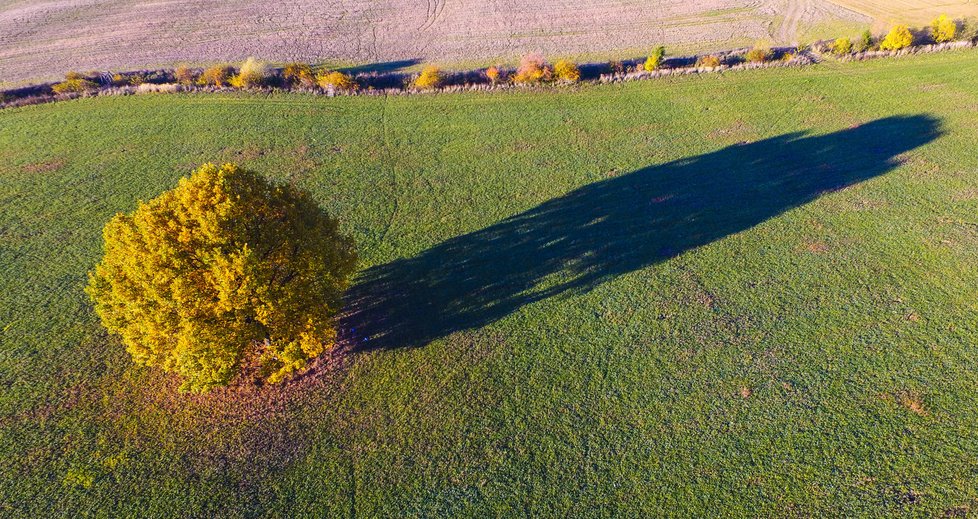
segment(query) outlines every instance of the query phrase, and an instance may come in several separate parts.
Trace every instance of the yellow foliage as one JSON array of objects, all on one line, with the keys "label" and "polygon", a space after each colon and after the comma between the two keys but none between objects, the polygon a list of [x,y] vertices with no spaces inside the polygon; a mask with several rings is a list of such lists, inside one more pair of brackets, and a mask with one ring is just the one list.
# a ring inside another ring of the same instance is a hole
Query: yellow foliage
[{"label": "yellow foliage", "polygon": [[56,94],[75,93],[79,93],[91,90],[96,89],[97,85],[93,82],[85,78],[81,73],[71,71],[67,73],[65,77],[65,81],[52,85],[51,89]]},{"label": "yellow foliage", "polygon": [[831,46],[832,53],[839,56],[847,55],[851,53],[853,48],[853,44],[851,40],[845,37],[836,39]]},{"label": "yellow foliage", "polygon": [[751,62],[758,63],[767,62],[770,58],[772,53],[770,48],[767,44],[759,43],[746,53],[746,59]]},{"label": "yellow foliage", "polygon": [[432,65],[427,65],[422,71],[418,78],[414,82],[414,87],[421,89],[430,89],[439,88],[442,84],[444,80],[444,75],[440,68]]},{"label": "yellow foliage", "polygon": [[541,54],[529,54],[523,58],[513,78],[514,83],[529,84],[534,84],[550,80],[552,76],[552,71]]},{"label": "yellow foliage", "polygon": [[259,358],[270,381],[281,381],[332,345],[336,336],[334,321],[357,260],[352,239],[339,233],[337,221],[321,210],[311,196],[292,187],[270,183],[260,175],[227,163],[220,167],[207,163],[170,191],[142,204],[131,214],[116,214],[104,228],[105,256],[90,275],[87,291],[106,329],[119,335],[135,362],[181,375],[184,390],[203,392],[232,380],[245,358]]},{"label": "yellow foliage", "polygon": [[906,25],[897,25],[891,29],[891,30],[880,44],[880,50],[899,50],[911,46],[913,43],[913,36],[909,29]]},{"label": "yellow foliage", "polygon": [[284,80],[291,85],[295,86],[299,86],[307,88],[314,86],[316,82],[316,78],[313,73],[312,69],[307,63],[288,63],[283,69],[282,74]]},{"label": "yellow foliage", "polygon": [[324,71],[319,73],[316,77],[316,81],[319,86],[324,89],[331,89],[341,91],[352,91],[356,89],[358,85],[354,79],[350,76],[341,72],[337,71],[328,72]]},{"label": "yellow foliage", "polygon": [[940,43],[948,42],[954,40],[957,30],[957,24],[945,15],[941,15],[931,23],[931,34],[935,42]]},{"label": "yellow foliage", "polygon": [[235,88],[250,88],[260,86],[264,83],[269,75],[269,69],[268,65],[253,58],[249,57],[241,66],[237,75],[233,76],[229,81],[230,85]]},{"label": "yellow foliage", "polygon": [[661,67],[665,54],[665,49],[663,46],[659,46],[654,50],[652,54],[648,56],[643,66],[644,70],[648,72],[651,72]]},{"label": "yellow foliage", "polygon": [[558,60],[554,66],[554,76],[559,81],[574,83],[580,80],[581,74],[577,65],[571,61],[565,60]]},{"label": "yellow foliage", "polygon": [[227,84],[232,72],[230,68],[226,65],[216,65],[205,69],[197,80],[198,84],[211,86],[222,87]]}]

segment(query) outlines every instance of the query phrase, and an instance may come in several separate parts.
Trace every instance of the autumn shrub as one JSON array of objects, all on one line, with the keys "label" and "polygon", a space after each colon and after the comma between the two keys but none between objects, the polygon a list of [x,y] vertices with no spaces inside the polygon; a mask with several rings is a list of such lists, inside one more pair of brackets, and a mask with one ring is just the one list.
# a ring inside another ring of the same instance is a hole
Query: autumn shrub
[{"label": "autumn shrub", "polygon": [[192,85],[196,80],[195,71],[186,65],[179,65],[174,71],[174,78],[178,84],[186,86]]},{"label": "autumn shrub", "polygon": [[723,63],[720,57],[713,55],[706,55],[698,58],[696,62],[696,67],[704,67],[713,68],[718,67]]},{"label": "autumn shrub", "polygon": [[83,76],[83,75],[77,72],[68,72],[65,77],[65,81],[52,85],[51,89],[55,94],[80,93],[96,89],[97,85]]},{"label": "autumn shrub", "polygon": [[906,25],[898,25],[893,27],[880,44],[880,49],[885,51],[890,50],[898,50],[906,48],[913,44],[913,35]]},{"label": "autumn shrub", "polygon": [[665,48],[662,46],[657,46],[647,58],[643,65],[643,69],[648,72],[655,71],[661,67],[665,54]]},{"label": "autumn shrub", "polygon": [[316,77],[316,84],[323,89],[341,91],[354,91],[357,87],[357,83],[352,77],[347,74],[337,71],[321,71]]},{"label": "autumn shrub", "polygon": [[575,83],[579,81],[581,76],[581,73],[578,67],[574,62],[567,60],[559,60],[554,65],[553,73],[556,80],[559,81],[569,83]]},{"label": "autumn shrub", "polygon": [[337,221],[319,208],[312,196],[291,186],[271,183],[259,174],[228,164],[218,167],[208,163],[180,182],[176,188],[138,206],[132,214],[116,214],[104,228],[105,256],[90,274],[87,291],[105,328],[119,336],[136,364],[155,367],[181,376],[183,390],[202,392],[229,382],[246,365],[257,365],[268,382],[279,382],[302,368],[332,345],[336,340],[335,318],[357,261],[352,239],[340,233]]},{"label": "autumn shrub", "polygon": [[874,45],[874,38],[871,31],[867,29],[854,44],[854,50],[857,52],[865,52],[872,49]]},{"label": "autumn shrub", "polygon": [[930,31],[931,36],[936,43],[943,43],[955,40],[957,30],[957,26],[956,22],[945,15],[941,15],[931,22]]},{"label": "autumn shrub", "polygon": [[493,66],[486,69],[485,74],[487,78],[491,84],[497,84],[501,82],[505,79],[502,71],[498,66]]},{"label": "autumn shrub", "polygon": [[843,37],[837,39],[832,43],[831,47],[832,53],[838,56],[843,56],[847,55],[851,53],[853,49],[853,45],[852,41],[848,38]]},{"label": "autumn shrub", "polygon": [[270,74],[270,70],[268,65],[251,57],[249,57],[241,66],[237,74],[231,77],[228,82],[232,87],[241,89],[258,87],[264,85]]},{"label": "autumn shrub", "polygon": [[439,67],[433,65],[429,65],[424,68],[420,74],[415,80],[413,84],[415,88],[422,89],[432,89],[439,88],[444,83],[444,74]]},{"label": "autumn shrub", "polygon": [[513,77],[513,82],[521,84],[536,84],[551,80],[553,73],[543,56],[537,53],[533,53],[523,57],[519,66]]},{"label": "autumn shrub", "polygon": [[969,17],[962,20],[961,29],[958,34],[958,38],[963,41],[972,41],[970,42],[978,41],[978,18],[974,17]]},{"label": "autumn shrub", "polygon": [[623,62],[618,60],[614,60],[609,62],[608,67],[609,71],[613,74],[620,75],[626,73],[626,67]]},{"label": "autumn shrub", "polygon": [[769,46],[762,43],[758,43],[746,53],[746,59],[751,62],[756,63],[762,63],[767,61],[771,58],[772,52]]},{"label": "autumn shrub", "polygon": [[285,65],[282,70],[282,77],[287,84],[294,87],[311,88],[317,83],[317,79],[312,70],[310,65],[303,63],[294,62]]},{"label": "autumn shrub", "polygon": [[214,65],[204,70],[198,78],[197,81],[199,85],[222,87],[228,84],[230,78],[234,71],[228,65]]},{"label": "autumn shrub", "polygon": [[128,76],[127,81],[131,86],[138,86],[146,83],[147,79],[145,74],[141,73],[133,73]]}]

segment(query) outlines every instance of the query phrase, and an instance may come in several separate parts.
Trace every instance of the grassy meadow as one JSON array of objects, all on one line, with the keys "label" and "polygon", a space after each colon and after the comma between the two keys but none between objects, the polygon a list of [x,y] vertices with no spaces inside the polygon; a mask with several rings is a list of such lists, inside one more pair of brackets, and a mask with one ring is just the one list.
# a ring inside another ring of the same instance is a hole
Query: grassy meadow
[{"label": "grassy meadow", "polygon": [[[978,303],[978,51],[520,93],[325,98],[304,95],[202,94],[94,98],[0,111],[0,515],[9,516],[569,516],[935,516],[978,512]],[[357,238],[362,263],[342,322],[345,353],[321,359],[310,373],[281,387],[235,387],[202,396],[180,394],[174,379],[132,364],[119,341],[106,335],[83,292],[87,273],[101,256],[101,228],[111,216],[176,185],[177,179],[207,161],[232,161],[306,188]]]}]

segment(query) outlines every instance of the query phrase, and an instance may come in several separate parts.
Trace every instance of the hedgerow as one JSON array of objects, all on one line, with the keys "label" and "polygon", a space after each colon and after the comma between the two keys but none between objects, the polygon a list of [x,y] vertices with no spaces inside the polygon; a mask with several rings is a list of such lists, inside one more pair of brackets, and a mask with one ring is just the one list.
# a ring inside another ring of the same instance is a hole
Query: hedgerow
[{"label": "hedgerow", "polygon": [[51,89],[55,94],[80,93],[96,89],[98,85],[84,77],[82,74],[75,72],[68,72],[65,77],[65,80],[52,86]]}]

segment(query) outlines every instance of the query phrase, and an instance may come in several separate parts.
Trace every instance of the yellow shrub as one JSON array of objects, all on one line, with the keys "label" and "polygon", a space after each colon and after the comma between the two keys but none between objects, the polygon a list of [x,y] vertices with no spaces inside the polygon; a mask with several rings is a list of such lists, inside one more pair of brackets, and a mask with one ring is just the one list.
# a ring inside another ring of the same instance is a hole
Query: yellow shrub
[{"label": "yellow shrub", "polygon": [[665,49],[662,45],[655,49],[651,55],[649,55],[644,63],[643,67],[646,72],[651,72],[660,68],[665,55]]},{"label": "yellow shrub", "polygon": [[438,88],[444,83],[444,75],[440,68],[433,65],[429,65],[424,68],[419,76],[414,82],[414,86],[419,89],[433,89]]},{"label": "yellow shrub", "polygon": [[316,83],[316,79],[310,66],[304,63],[289,63],[283,68],[282,75],[283,79],[290,85],[308,88],[312,87]]},{"label": "yellow shrub", "polygon": [[834,54],[840,56],[847,55],[851,53],[853,48],[853,44],[849,38],[837,38],[832,44],[831,49]]},{"label": "yellow shrub", "polygon": [[748,51],[745,57],[749,62],[760,63],[768,61],[771,56],[771,49],[766,44],[758,43],[752,49]]},{"label": "yellow shrub", "polygon": [[318,74],[316,78],[316,82],[322,89],[332,89],[340,91],[354,91],[357,87],[357,82],[350,76],[338,71],[323,71]]},{"label": "yellow shrub", "polygon": [[51,89],[56,94],[75,93],[79,93],[96,89],[97,85],[93,82],[85,78],[81,73],[71,71],[67,73],[65,77],[65,81],[52,85]]},{"label": "yellow shrub", "polygon": [[579,81],[581,76],[580,70],[576,64],[567,60],[558,60],[554,66],[554,75],[557,80],[572,83]]},{"label": "yellow shrub", "polygon": [[193,84],[195,80],[195,76],[194,72],[191,68],[186,65],[180,65],[175,69],[174,74],[174,78],[178,84],[186,86]]},{"label": "yellow shrub", "polygon": [[231,69],[226,65],[215,65],[204,70],[197,80],[198,84],[211,86],[222,87],[227,84],[232,73]]},{"label": "yellow shrub", "polygon": [[931,23],[931,34],[935,42],[940,43],[948,42],[954,40],[957,31],[957,27],[956,23],[945,15],[941,15]]},{"label": "yellow shrub", "polygon": [[120,86],[128,82],[126,78],[123,74],[119,73],[115,73],[112,77],[112,81],[113,85],[118,86]]},{"label": "yellow shrub", "polygon": [[241,66],[238,73],[229,80],[229,84],[235,88],[251,88],[263,85],[267,79],[270,73],[268,65],[253,58],[249,57]]},{"label": "yellow shrub", "polygon": [[229,164],[219,167],[208,163],[180,182],[176,188],[138,206],[132,214],[116,214],[104,228],[105,256],[90,274],[87,291],[105,328],[120,337],[135,362],[181,375],[184,390],[203,392],[230,381],[248,359],[258,359],[270,382],[276,382],[299,370],[336,341],[335,320],[357,261],[352,239],[339,233],[337,221],[321,210],[313,197],[291,186],[271,183],[260,175]]},{"label": "yellow shrub", "polygon": [[712,55],[706,55],[698,58],[696,64],[697,67],[706,67],[713,68],[718,67],[722,64],[722,60],[718,56]]},{"label": "yellow shrub", "polygon": [[913,43],[913,36],[909,29],[906,25],[897,25],[891,29],[880,45],[880,50],[899,50],[911,46]]},{"label": "yellow shrub", "polygon": [[513,78],[514,83],[529,84],[534,84],[550,80],[552,77],[552,71],[541,54],[529,54],[523,58]]}]

